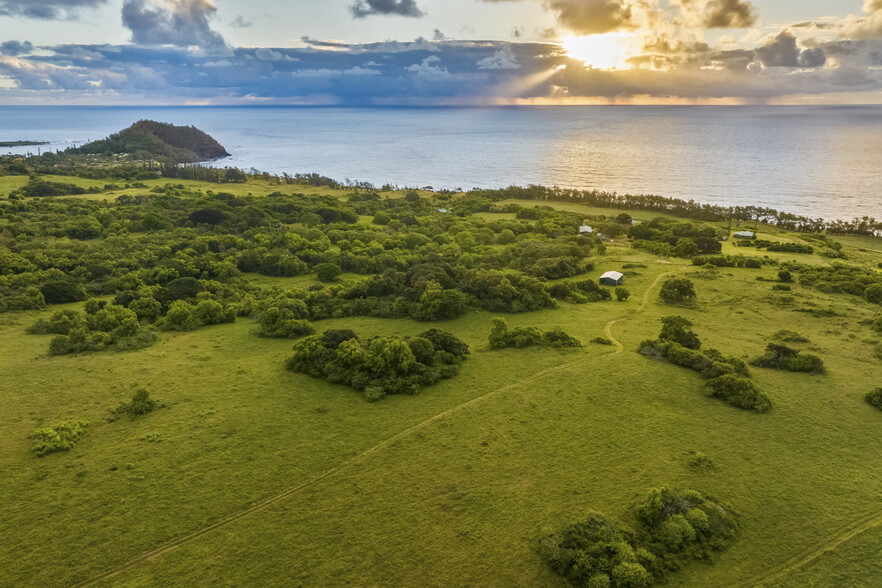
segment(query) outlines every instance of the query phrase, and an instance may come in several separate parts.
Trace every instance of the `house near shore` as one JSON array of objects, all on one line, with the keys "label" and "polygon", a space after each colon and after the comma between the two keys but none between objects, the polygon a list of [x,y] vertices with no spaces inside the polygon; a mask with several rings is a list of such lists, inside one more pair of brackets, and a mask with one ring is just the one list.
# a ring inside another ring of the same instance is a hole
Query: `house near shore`
[{"label": "house near shore", "polygon": [[603,286],[622,286],[624,283],[624,276],[622,273],[615,271],[610,271],[603,274],[599,279],[599,284]]},{"label": "house near shore", "polygon": [[752,240],[757,238],[756,233],[751,231],[740,231],[734,233],[734,237],[738,239],[743,239]]},{"label": "house near shore", "polygon": [[583,225],[579,227],[579,234],[582,235],[590,235],[594,233],[593,227],[587,225]]}]

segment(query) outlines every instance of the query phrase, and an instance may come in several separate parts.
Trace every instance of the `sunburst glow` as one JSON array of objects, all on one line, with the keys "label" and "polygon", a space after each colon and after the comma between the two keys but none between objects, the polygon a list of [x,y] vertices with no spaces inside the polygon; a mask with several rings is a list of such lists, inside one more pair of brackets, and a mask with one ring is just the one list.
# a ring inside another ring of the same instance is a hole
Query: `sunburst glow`
[{"label": "sunburst glow", "polygon": [[617,33],[602,34],[585,36],[575,36],[564,38],[561,44],[569,57],[584,62],[587,67],[598,69],[619,69],[627,66],[627,60],[632,54],[631,46],[634,39],[632,35]]}]

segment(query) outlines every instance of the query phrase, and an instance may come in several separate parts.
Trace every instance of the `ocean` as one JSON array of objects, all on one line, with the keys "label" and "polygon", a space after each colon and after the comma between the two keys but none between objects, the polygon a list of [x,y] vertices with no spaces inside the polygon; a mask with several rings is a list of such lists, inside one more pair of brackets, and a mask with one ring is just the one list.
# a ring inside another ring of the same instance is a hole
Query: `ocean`
[{"label": "ocean", "polygon": [[882,107],[657,107],[621,106],[480,108],[204,107],[18,107],[0,107],[0,141],[34,140],[51,142],[45,147],[0,148],[0,153],[60,149],[104,137],[142,118],[195,126],[214,136],[233,155],[217,164],[280,173],[315,172],[342,181],[347,179],[402,186],[459,189],[534,184],[674,197],[721,205],[759,205],[813,217],[849,219],[866,216],[882,217]]}]

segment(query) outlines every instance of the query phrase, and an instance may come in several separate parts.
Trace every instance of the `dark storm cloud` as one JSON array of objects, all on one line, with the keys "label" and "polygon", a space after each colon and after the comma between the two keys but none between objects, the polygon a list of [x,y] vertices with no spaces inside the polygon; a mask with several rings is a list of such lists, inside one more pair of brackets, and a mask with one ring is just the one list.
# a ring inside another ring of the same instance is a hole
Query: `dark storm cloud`
[{"label": "dark storm cloud", "polygon": [[28,41],[21,42],[21,41],[12,40],[0,43],[0,54],[14,56],[32,53],[34,48],[32,43]]},{"label": "dark storm cloud", "polygon": [[363,18],[373,15],[395,15],[407,17],[420,18],[426,14],[419,8],[415,0],[358,0],[350,6],[350,10],[354,18]]},{"label": "dark storm cloud", "polygon": [[798,47],[796,38],[788,31],[782,31],[776,38],[755,51],[757,59],[767,68],[776,67],[799,68],[816,68],[825,65],[827,57],[823,49],[819,48],[802,50]]},{"label": "dark storm cloud", "polygon": [[74,17],[77,11],[82,8],[93,8],[104,3],[108,0],[0,0],[0,16],[14,16],[38,19],[57,19]]},{"label": "dark storm cloud", "polygon": [[211,29],[210,20],[217,10],[212,0],[125,0],[122,9],[123,24],[132,31],[132,41],[137,44],[154,45],[198,46],[205,48],[216,48],[225,46],[223,36]]},{"label": "dark storm cloud", "polygon": [[758,19],[757,13],[751,2],[743,0],[710,0],[705,9],[703,25],[709,28],[747,28],[754,25]]}]

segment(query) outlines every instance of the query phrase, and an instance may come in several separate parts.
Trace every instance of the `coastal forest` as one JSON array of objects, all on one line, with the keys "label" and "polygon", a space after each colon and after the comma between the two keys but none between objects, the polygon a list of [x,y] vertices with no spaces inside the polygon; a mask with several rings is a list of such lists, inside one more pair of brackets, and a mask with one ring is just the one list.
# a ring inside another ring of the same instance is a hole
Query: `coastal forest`
[{"label": "coastal forest", "polygon": [[[640,587],[657,586],[870,586],[882,583],[882,451],[882,225],[873,219],[826,221],[749,207],[712,207],[671,199],[530,187],[463,191],[339,182],[314,174],[276,176],[251,170],[185,164],[227,155],[209,136],[144,120],[119,134],[70,152],[0,157],[0,490],[4,524],[0,584],[13,586],[278,585]],[[610,271],[624,275],[620,284],[600,279]]]}]

